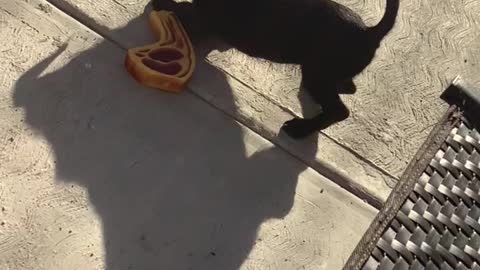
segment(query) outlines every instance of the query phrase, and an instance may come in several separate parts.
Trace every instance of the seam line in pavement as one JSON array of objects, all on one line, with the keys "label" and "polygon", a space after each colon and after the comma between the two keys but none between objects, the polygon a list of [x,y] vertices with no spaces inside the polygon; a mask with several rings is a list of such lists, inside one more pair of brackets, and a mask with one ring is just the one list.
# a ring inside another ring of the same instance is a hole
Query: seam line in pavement
[{"label": "seam line in pavement", "polygon": [[380,167],[371,161],[361,156],[361,155],[350,148],[349,147],[342,144],[334,138],[323,132],[321,132],[323,136],[324,136],[329,139],[337,145],[345,150],[357,158],[369,165],[373,168],[377,170],[384,175],[393,179],[397,181],[399,180],[399,177],[394,175]]},{"label": "seam line in pavement", "polygon": [[[73,14],[63,7],[50,0],[44,0],[59,10],[63,13],[72,18],[79,23],[90,30],[91,31],[97,34],[106,40],[112,43],[120,48],[124,50],[128,50],[128,48],[127,48],[120,43],[113,39],[107,34],[109,30],[104,27],[93,22],[88,22],[88,20],[77,15]],[[68,3],[64,4],[72,7],[70,8],[76,9],[80,14],[85,15],[82,17],[89,17],[81,11],[77,9],[73,6]]]},{"label": "seam line in pavement", "polygon": [[[358,188],[347,188],[339,182],[356,183],[349,178],[335,171],[335,169],[331,169],[326,166],[320,165],[323,169],[322,172],[285,148],[277,143],[265,137],[260,133],[253,129],[244,121],[233,114],[227,112],[196,93],[187,87],[188,92],[201,100],[218,111],[238,122],[242,125],[282,150],[299,162],[323,176],[355,196],[367,202],[367,203],[375,208],[381,207],[380,203],[376,197]],[[104,39],[110,42],[116,46],[126,51],[129,49],[115,40],[108,35],[109,29],[89,20],[87,15],[68,3],[65,4],[76,10],[80,15],[72,14],[68,9],[49,0],[45,0],[64,14],[72,18],[79,23]],[[320,132],[325,138],[331,141],[336,145],[347,151],[363,162],[370,166],[384,175],[397,180],[399,178],[392,175],[358,154],[347,146],[341,144],[323,132]],[[261,93],[259,93],[243,82],[222,69],[215,67],[234,79],[255,93],[261,96],[274,104],[287,113],[295,117],[295,114],[286,107],[279,105],[275,101]]]},{"label": "seam line in pavement", "polygon": [[[361,161],[366,163],[368,165],[377,170],[382,174],[393,179],[398,181],[399,177],[395,176],[389,172],[380,167],[371,161],[365,158],[346,145],[340,143],[340,142],[324,132],[325,131],[319,131],[321,135],[332,141],[332,142],[348,152],[354,156]],[[229,72],[223,69],[224,68],[217,67],[211,64],[216,68],[227,74],[241,84],[249,89],[253,92],[259,95],[272,103],[278,107],[285,112],[289,114],[293,117],[298,117],[292,110],[287,107],[280,104],[273,99],[251,87],[240,79],[239,79]],[[210,61],[206,60],[207,61],[210,63]]]}]

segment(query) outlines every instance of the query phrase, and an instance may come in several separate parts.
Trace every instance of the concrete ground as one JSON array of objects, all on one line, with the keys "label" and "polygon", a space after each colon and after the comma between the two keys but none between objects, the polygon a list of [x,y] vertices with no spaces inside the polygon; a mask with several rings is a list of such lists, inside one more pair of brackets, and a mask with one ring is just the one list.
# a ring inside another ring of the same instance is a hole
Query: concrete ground
[{"label": "concrete ground", "polygon": [[[200,61],[189,90],[180,95],[173,95],[144,88],[134,81],[122,67],[126,48],[152,42],[144,12],[147,0],[12,0],[0,2],[0,127],[0,269],[340,269],[377,212],[365,199],[377,206],[384,201],[409,160],[446,107],[437,97],[452,78],[459,73],[473,83],[480,83],[480,4],[474,0],[406,0],[401,2],[401,10],[396,27],[384,41],[375,60],[356,80],[358,92],[344,98],[354,112],[350,119],[323,132],[317,137],[299,143],[277,133],[282,123],[305,110],[306,103],[298,101],[299,74],[298,67],[272,64],[250,58],[232,49],[224,50],[197,46]],[[358,11],[369,24],[374,24],[383,13],[384,0],[361,1],[341,1]]]},{"label": "concrete ground", "polygon": [[[71,270],[116,269],[340,269],[375,215],[376,210],[261,136],[189,92],[173,95],[144,88],[135,82],[123,68],[125,50],[102,37],[44,1],[37,0],[25,1],[0,2],[1,46],[0,142],[0,269]],[[227,81],[223,78],[224,91],[228,91]],[[311,148],[309,155],[314,156],[316,149]]]},{"label": "concrete ground", "polygon": [[[300,78],[298,67],[291,65],[279,65],[251,58],[233,49],[204,48],[197,51],[199,58],[205,57],[208,61],[199,63],[194,80],[189,87],[192,92],[284,149],[349,190],[379,205],[383,202],[432,127],[446,108],[439,96],[453,78],[460,74],[473,83],[480,83],[480,3],[476,0],[402,0],[396,25],[382,43],[376,57],[366,70],[355,79],[357,90],[355,95],[345,95],[344,100],[353,112],[349,119],[326,130],[318,138],[305,142],[293,142],[277,135],[282,123],[296,115],[302,115],[302,105],[309,111],[309,104],[298,97]],[[49,0],[54,4],[98,33],[124,48],[142,45],[152,41],[144,16],[144,7],[150,0]],[[386,0],[337,0],[358,12],[369,25],[374,25],[383,15]],[[308,150],[314,147],[319,148],[315,156],[309,155]]]}]

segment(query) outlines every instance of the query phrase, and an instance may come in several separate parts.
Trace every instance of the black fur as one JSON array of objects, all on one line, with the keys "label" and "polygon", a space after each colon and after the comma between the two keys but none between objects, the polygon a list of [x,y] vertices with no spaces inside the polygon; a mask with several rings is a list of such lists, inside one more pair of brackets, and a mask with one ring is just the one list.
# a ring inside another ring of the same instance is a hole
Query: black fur
[{"label": "black fur", "polygon": [[322,108],[322,113],[310,119],[294,119],[285,123],[282,129],[293,138],[301,138],[345,119],[349,116],[349,111],[339,97],[339,93],[354,92],[356,88],[351,79],[358,74],[371,62],[382,39],[393,27],[399,6],[399,0],[388,0],[385,15],[376,27],[367,27],[359,16],[350,9],[330,0],[194,0],[193,4],[176,4],[170,0],[151,0],[155,10],[164,9],[178,11],[181,18],[184,13],[189,13],[189,19],[194,18],[196,25],[206,24],[209,30],[232,46],[249,55],[280,63],[289,63],[301,65],[304,87],[310,95]]}]

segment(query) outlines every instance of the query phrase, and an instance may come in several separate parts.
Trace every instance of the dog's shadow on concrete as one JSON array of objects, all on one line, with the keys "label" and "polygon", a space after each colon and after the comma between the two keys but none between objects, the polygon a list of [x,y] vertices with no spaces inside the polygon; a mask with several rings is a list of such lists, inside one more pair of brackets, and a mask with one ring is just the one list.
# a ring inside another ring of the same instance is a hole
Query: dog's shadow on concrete
[{"label": "dog's shadow on concrete", "polygon": [[[45,137],[54,152],[57,181],[73,183],[87,188],[90,201],[102,222],[107,269],[206,269],[239,269],[255,245],[259,226],[268,219],[285,217],[292,207],[298,176],[307,168],[304,164],[292,161],[288,155],[248,132],[241,125],[189,92],[174,95],[145,88],[133,80],[123,68],[124,51],[108,41],[104,41],[78,55],[61,68],[47,74],[41,74],[66,48],[61,49],[25,73],[17,82],[14,96],[15,104],[25,110],[27,123]],[[209,85],[225,92],[232,93],[225,76],[202,60],[208,50],[203,48],[197,53],[199,69],[210,69],[215,78],[197,78],[216,82]],[[123,28],[113,31],[116,36],[128,35],[146,27],[145,15],[133,20]],[[225,101],[234,106],[234,96]],[[260,149],[252,154],[251,148]],[[317,149],[312,147],[312,157]]]}]

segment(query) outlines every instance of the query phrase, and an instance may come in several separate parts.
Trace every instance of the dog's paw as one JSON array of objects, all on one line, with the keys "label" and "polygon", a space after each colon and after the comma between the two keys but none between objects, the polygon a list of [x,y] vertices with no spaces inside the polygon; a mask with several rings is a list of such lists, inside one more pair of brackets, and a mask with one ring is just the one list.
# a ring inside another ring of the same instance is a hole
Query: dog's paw
[{"label": "dog's paw", "polygon": [[281,129],[285,133],[292,138],[297,139],[302,139],[307,137],[312,134],[315,130],[312,130],[311,126],[307,124],[307,120],[296,118],[295,118],[284,123],[284,124]]}]

